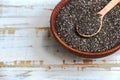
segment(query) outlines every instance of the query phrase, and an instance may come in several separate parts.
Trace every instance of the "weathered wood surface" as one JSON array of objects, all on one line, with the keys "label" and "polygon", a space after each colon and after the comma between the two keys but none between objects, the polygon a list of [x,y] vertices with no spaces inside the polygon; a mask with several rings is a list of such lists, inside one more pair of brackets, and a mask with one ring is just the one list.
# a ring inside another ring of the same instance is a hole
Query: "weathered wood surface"
[{"label": "weathered wood surface", "polygon": [[114,54],[107,57],[96,59],[85,59],[78,56],[63,48],[54,38],[50,31],[50,27],[49,23],[50,17],[52,11],[55,6],[60,0],[0,0],[0,67],[1,65],[0,72],[0,80],[101,80],[101,78],[103,78],[102,80],[107,80],[105,79],[114,80],[119,80],[120,78],[119,76],[120,72],[120,51],[118,51]]}]

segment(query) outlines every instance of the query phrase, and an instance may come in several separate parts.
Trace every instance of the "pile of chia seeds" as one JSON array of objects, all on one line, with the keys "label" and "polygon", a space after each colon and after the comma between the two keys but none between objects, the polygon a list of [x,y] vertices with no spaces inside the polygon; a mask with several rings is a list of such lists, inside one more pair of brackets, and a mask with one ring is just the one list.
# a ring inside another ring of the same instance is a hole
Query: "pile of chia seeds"
[{"label": "pile of chia seeds", "polygon": [[91,23],[90,21],[89,25],[93,25],[97,26],[95,27],[89,27],[91,26],[84,27],[84,24],[87,19],[91,20],[93,18],[91,17],[85,17],[88,16],[91,14],[95,14],[101,10],[110,0],[70,0],[69,3],[62,8],[57,16],[56,21],[55,27],[56,25],[56,30],[60,38],[68,45],[73,48],[81,51],[90,52],[100,52],[108,50],[120,44],[120,6],[116,6],[107,14],[105,16],[103,20],[103,26],[101,31],[96,35],[92,37],[88,38],[81,37],[76,31],[76,26],[78,26],[81,30],[82,31],[88,33],[86,34],[94,33],[94,31],[98,30],[98,26],[95,25],[98,25],[100,24],[98,23]]}]

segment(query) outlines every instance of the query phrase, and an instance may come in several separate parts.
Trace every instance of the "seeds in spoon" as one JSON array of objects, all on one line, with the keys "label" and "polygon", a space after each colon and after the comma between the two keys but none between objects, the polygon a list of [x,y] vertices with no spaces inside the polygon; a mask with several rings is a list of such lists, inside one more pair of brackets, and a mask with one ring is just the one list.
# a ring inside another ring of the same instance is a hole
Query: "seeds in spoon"
[{"label": "seeds in spoon", "polygon": [[[86,14],[86,16],[81,17],[81,21],[78,21],[77,25],[76,25],[78,33],[87,35],[91,35],[95,33],[99,30],[101,23],[100,15],[101,16],[100,14]],[[79,24],[78,25],[78,23],[79,23]]]}]

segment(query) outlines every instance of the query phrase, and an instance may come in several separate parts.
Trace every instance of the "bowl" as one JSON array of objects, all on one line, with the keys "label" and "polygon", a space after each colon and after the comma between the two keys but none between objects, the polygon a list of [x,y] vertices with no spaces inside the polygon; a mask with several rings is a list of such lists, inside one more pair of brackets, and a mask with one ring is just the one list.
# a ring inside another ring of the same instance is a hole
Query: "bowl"
[{"label": "bowl", "polygon": [[[56,18],[58,14],[62,7],[66,5],[68,3],[69,3],[70,0],[61,0],[54,9],[51,16],[50,24],[51,30],[54,36],[60,44],[61,44],[66,48],[71,51],[81,56],[81,57],[90,58],[98,58],[107,56],[113,53],[119,49],[120,49],[120,44],[109,50],[108,50],[101,52],[86,52],[78,50],[73,48],[68,45],[63,41],[62,40],[58,35],[56,31],[55,24]],[[120,3],[119,4],[120,6]]]}]

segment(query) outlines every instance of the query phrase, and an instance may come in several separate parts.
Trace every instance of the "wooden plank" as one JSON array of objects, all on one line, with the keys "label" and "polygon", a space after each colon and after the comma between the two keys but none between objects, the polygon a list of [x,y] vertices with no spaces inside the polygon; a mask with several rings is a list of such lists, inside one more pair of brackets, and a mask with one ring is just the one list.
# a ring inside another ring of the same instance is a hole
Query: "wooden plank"
[{"label": "wooden plank", "polygon": [[38,0],[30,1],[32,0],[26,1],[28,0],[23,1],[17,0],[18,1],[12,0],[14,1],[8,0],[3,0],[1,4],[0,5],[0,9],[2,9],[1,12],[2,10],[0,17],[1,18],[0,21],[0,25],[2,28],[7,27],[34,27],[43,26],[41,27],[45,26],[49,26],[49,21],[52,10],[50,9],[53,9],[55,6],[57,2],[58,4],[59,0],[55,0],[53,1],[49,0],[52,2],[50,3],[49,4],[47,0],[41,1],[43,0]]}]

